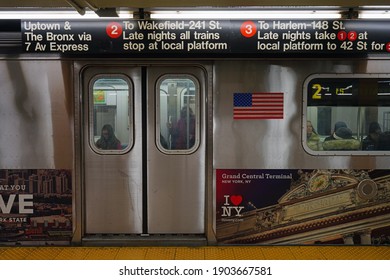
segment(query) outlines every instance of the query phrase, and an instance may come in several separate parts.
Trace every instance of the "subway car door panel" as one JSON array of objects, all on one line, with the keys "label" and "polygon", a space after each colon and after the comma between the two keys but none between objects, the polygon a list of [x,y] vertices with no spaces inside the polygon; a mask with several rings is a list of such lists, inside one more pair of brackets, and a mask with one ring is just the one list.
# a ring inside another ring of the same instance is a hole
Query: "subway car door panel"
[{"label": "subway car door panel", "polygon": [[202,67],[175,65],[162,66],[156,65],[139,66],[121,64],[116,66],[108,65],[86,65],[80,68],[82,85],[81,120],[82,139],[81,180],[83,199],[83,232],[84,238],[98,234],[122,234],[130,238],[140,236],[145,239],[158,235],[194,234],[198,236],[205,234],[205,136],[205,111],[204,101],[206,74]]},{"label": "subway car door panel", "polygon": [[84,66],[81,73],[83,90],[82,99],[82,147],[83,151],[82,166],[82,181],[84,200],[83,199],[84,235],[99,234],[141,234],[143,229],[142,220],[143,197],[142,192],[142,121],[141,106],[134,106],[141,103],[141,67],[113,66],[108,65],[100,66]]},{"label": "subway car door panel", "polygon": [[206,74],[204,69],[200,67],[176,66],[153,66],[148,68],[147,76],[148,80],[147,88],[148,92],[148,108],[156,108],[148,111],[148,139],[147,143],[148,175],[147,201],[148,205],[148,232],[152,234],[168,234],[172,233],[191,234],[203,234],[205,230],[205,191],[206,187],[205,176],[205,133],[205,110]]}]

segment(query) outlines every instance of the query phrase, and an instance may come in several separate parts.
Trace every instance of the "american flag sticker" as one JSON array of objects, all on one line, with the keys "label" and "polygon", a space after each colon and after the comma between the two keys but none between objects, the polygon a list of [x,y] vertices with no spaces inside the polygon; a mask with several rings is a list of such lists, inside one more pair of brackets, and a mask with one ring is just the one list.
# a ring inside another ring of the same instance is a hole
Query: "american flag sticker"
[{"label": "american flag sticker", "polygon": [[233,108],[233,119],[283,119],[284,111],[284,98],[283,93],[234,93]]}]

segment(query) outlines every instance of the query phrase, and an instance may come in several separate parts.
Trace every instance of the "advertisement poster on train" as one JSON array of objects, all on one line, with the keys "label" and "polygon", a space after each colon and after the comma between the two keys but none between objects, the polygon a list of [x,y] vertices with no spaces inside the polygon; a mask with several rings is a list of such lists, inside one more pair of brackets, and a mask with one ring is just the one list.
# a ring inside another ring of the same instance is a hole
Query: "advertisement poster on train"
[{"label": "advertisement poster on train", "polygon": [[217,239],[220,244],[370,244],[390,244],[390,229],[388,217],[390,213],[390,170],[323,170],[317,169],[309,170],[287,169],[278,170],[258,169],[216,169],[216,227]]},{"label": "advertisement poster on train", "polygon": [[0,172],[0,245],[66,245],[70,244],[72,233],[72,178],[70,170],[36,169],[2,169]]}]

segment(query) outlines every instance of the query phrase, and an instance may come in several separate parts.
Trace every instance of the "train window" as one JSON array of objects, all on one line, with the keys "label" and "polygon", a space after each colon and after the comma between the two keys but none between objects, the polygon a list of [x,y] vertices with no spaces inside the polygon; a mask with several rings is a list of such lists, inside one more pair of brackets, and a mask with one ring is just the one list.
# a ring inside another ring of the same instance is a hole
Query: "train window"
[{"label": "train window", "polygon": [[310,154],[319,155],[347,155],[390,154],[390,75],[359,75],[313,75],[306,80],[304,88],[306,106],[302,136],[304,149]]},{"label": "train window", "polygon": [[167,153],[190,153],[194,151],[199,144],[199,86],[197,81],[194,77],[187,75],[170,75],[160,78],[157,84],[157,98],[156,143],[160,150]]},{"label": "train window", "polygon": [[133,138],[131,126],[131,117],[132,113],[130,105],[131,103],[131,83],[126,76],[118,75],[98,75],[91,81],[90,100],[90,118],[91,122],[90,131],[90,141],[91,145],[96,152],[106,154],[111,154],[124,153],[132,146]]}]

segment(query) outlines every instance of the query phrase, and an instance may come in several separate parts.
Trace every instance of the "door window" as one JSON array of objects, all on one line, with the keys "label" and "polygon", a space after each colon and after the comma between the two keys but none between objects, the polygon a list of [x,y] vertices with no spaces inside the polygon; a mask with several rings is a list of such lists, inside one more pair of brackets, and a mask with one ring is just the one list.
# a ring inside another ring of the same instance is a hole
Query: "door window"
[{"label": "door window", "polygon": [[163,76],[157,83],[157,118],[156,143],[160,150],[170,153],[190,153],[197,149],[199,142],[199,85],[197,81],[194,77],[187,75],[180,75],[174,76]]},{"label": "door window", "polygon": [[91,102],[90,119],[91,124],[90,129],[90,140],[91,146],[97,153],[114,153],[114,154],[126,152],[132,146],[133,140],[133,135],[131,127],[132,115],[130,104],[131,104],[131,83],[127,77],[123,76],[107,76],[99,75],[92,80],[91,84],[90,97]]}]

